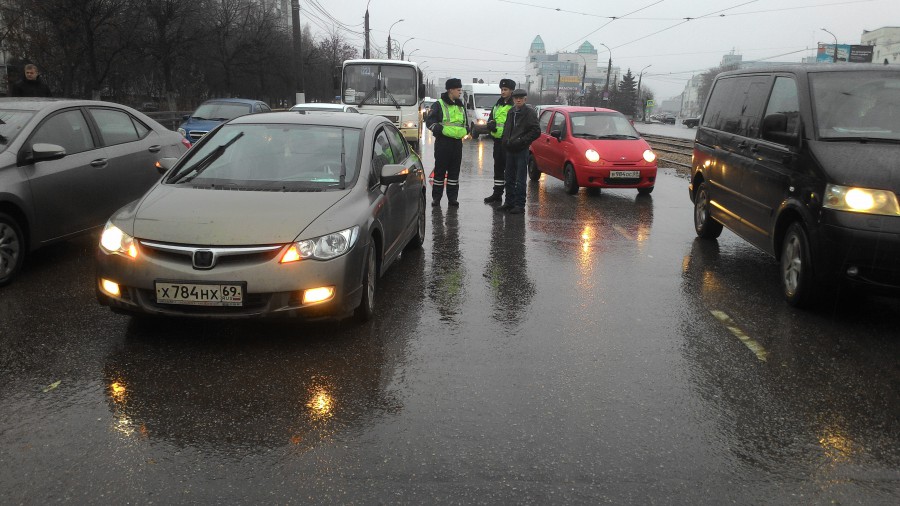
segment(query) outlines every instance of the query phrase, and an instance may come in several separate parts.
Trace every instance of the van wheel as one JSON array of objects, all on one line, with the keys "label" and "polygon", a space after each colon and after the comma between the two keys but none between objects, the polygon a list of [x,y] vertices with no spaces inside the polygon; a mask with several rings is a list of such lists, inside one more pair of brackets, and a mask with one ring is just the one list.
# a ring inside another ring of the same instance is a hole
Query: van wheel
[{"label": "van wheel", "polygon": [[470,127],[470,134],[472,139],[474,140],[478,140],[479,136],[479,134],[474,132],[476,127],[475,123],[472,123]]},{"label": "van wheel", "polygon": [[528,165],[528,170],[529,178],[533,181],[538,181],[541,176],[541,172],[538,167],[534,159],[534,155],[529,152]]},{"label": "van wheel", "polygon": [[18,224],[12,217],[4,213],[0,213],[0,286],[10,283],[21,268],[25,255],[25,242],[24,237]]},{"label": "van wheel", "polygon": [[377,280],[377,265],[374,241],[370,238],[369,246],[367,246],[364,263],[363,283],[362,288],[363,290],[362,299],[359,306],[355,309],[355,319],[360,322],[366,322],[371,318],[374,312],[374,302]]},{"label": "van wheel", "polygon": [[568,162],[565,166],[563,174],[564,174],[564,188],[566,192],[571,195],[577,194],[579,190],[577,179],[574,167],[570,164]]},{"label": "van wheel", "polygon": [[709,197],[706,183],[702,182],[699,186],[694,201],[694,221],[695,231],[698,236],[705,239],[714,239],[720,236],[723,228],[722,224],[714,220],[711,216],[709,210]]},{"label": "van wheel", "polygon": [[819,290],[815,282],[808,236],[803,226],[798,222],[794,222],[788,228],[782,243],[781,252],[780,271],[783,290],[786,301],[793,306],[802,308],[809,307],[815,299],[815,295]]}]

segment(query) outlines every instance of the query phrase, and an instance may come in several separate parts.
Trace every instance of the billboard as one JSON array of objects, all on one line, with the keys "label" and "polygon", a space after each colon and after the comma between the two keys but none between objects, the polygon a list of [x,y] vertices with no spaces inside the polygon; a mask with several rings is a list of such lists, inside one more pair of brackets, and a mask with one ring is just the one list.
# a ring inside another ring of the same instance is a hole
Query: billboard
[{"label": "billboard", "polygon": [[[874,46],[860,45],[837,44],[837,62],[865,63],[871,63],[873,58],[873,52]],[[829,63],[834,62],[835,48],[835,44],[818,43],[816,63]]]}]

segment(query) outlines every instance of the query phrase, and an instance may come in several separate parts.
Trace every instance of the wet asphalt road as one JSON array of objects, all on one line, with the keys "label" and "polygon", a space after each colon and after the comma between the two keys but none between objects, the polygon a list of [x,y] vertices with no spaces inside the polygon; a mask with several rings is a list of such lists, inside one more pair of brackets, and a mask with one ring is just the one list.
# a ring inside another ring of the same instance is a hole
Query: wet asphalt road
[{"label": "wet asphalt road", "polygon": [[[325,503],[724,504],[897,504],[900,499],[900,342],[897,329],[898,300],[874,297],[836,302],[811,313],[790,309],[780,298],[775,262],[726,231],[716,243],[695,241],[685,178],[663,169],[651,198],[638,198],[634,189],[567,196],[560,181],[546,179],[530,187],[526,216],[499,215],[481,201],[491,187],[491,143],[466,143],[460,209],[431,212],[424,250],[406,254],[380,282],[375,319],[366,325],[132,320],[99,307],[93,299],[92,258],[96,235],[60,244],[34,255],[17,283],[0,290],[0,503]],[[426,167],[432,169],[431,146],[426,146]]]}]

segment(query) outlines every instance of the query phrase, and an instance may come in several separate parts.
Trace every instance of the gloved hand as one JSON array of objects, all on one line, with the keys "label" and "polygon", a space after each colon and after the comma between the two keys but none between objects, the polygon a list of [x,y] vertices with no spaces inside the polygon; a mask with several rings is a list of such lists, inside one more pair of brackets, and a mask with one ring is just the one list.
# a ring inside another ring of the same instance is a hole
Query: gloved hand
[{"label": "gloved hand", "polygon": [[435,136],[440,135],[442,135],[443,128],[441,124],[437,123],[435,123],[432,127],[432,131]]},{"label": "gloved hand", "polygon": [[491,120],[487,122],[486,126],[489,132],[494,132],[497,130],[497,124],[495,120]]}]

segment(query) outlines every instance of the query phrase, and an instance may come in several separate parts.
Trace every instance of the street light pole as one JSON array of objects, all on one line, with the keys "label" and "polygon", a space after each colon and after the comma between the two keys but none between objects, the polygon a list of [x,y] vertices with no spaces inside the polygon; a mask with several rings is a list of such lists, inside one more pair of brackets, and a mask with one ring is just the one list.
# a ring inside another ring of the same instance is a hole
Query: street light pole
[{"label": "street light pole", "polygon": [[838,40],[835,34],[824,28],[821,28],[821,30],[832,35],[834,38],[835,44],[834,42],[833,59],[833,63],[837,63],[838,59]]},{"label": "street light pole", "polygon": [[604,89],[604,95],[603,100],[609,100],[609,92],[608,94],[611,69],[611,51],[609,47],[602,43],[599,44],[607,49],[609,55],[606,82]]},{"label": "street light pole", "polygon": [[405,50],[405,45],[410,41],[415,39],[415,37],[412,37],[404,42],[401,46],[401,55],[400,59],[402,60],[406,59],[404,58]]},{"label": "street light pole", "polygon": [[646,66],[642,69],[639,74],[639,80],[637,90],[637,97],[640,103],[641,109],[640,118],[643,122],[644,118],[645,112],[644,102],[641,93],[641,83],[643,71],[653,65],[651,64]]},{"label": "street light pole", "polygon": [[391,59],[391,54],[392,50],[391,46],[392,44],[391,37],[390,32],[391,34],[391,29],[398,23],[403,21],[405,20],[401,18],[390,26],[388,31],[387,46],[387,59]]},{"label": "street light pole", "polygon": [[366,59],[370,58],[370,38],[369,11],[368,7],[371,0],[368,0],[366,7],[365,15],[364,20],[364,32],[365,37],[364,58]]},{"label": "street light pole", "polygon": [[420,50],[421,49],[417,48],[413,50],[407,55],[407,61],[411,61],[411,58],[412,56],[415,52]]}]

